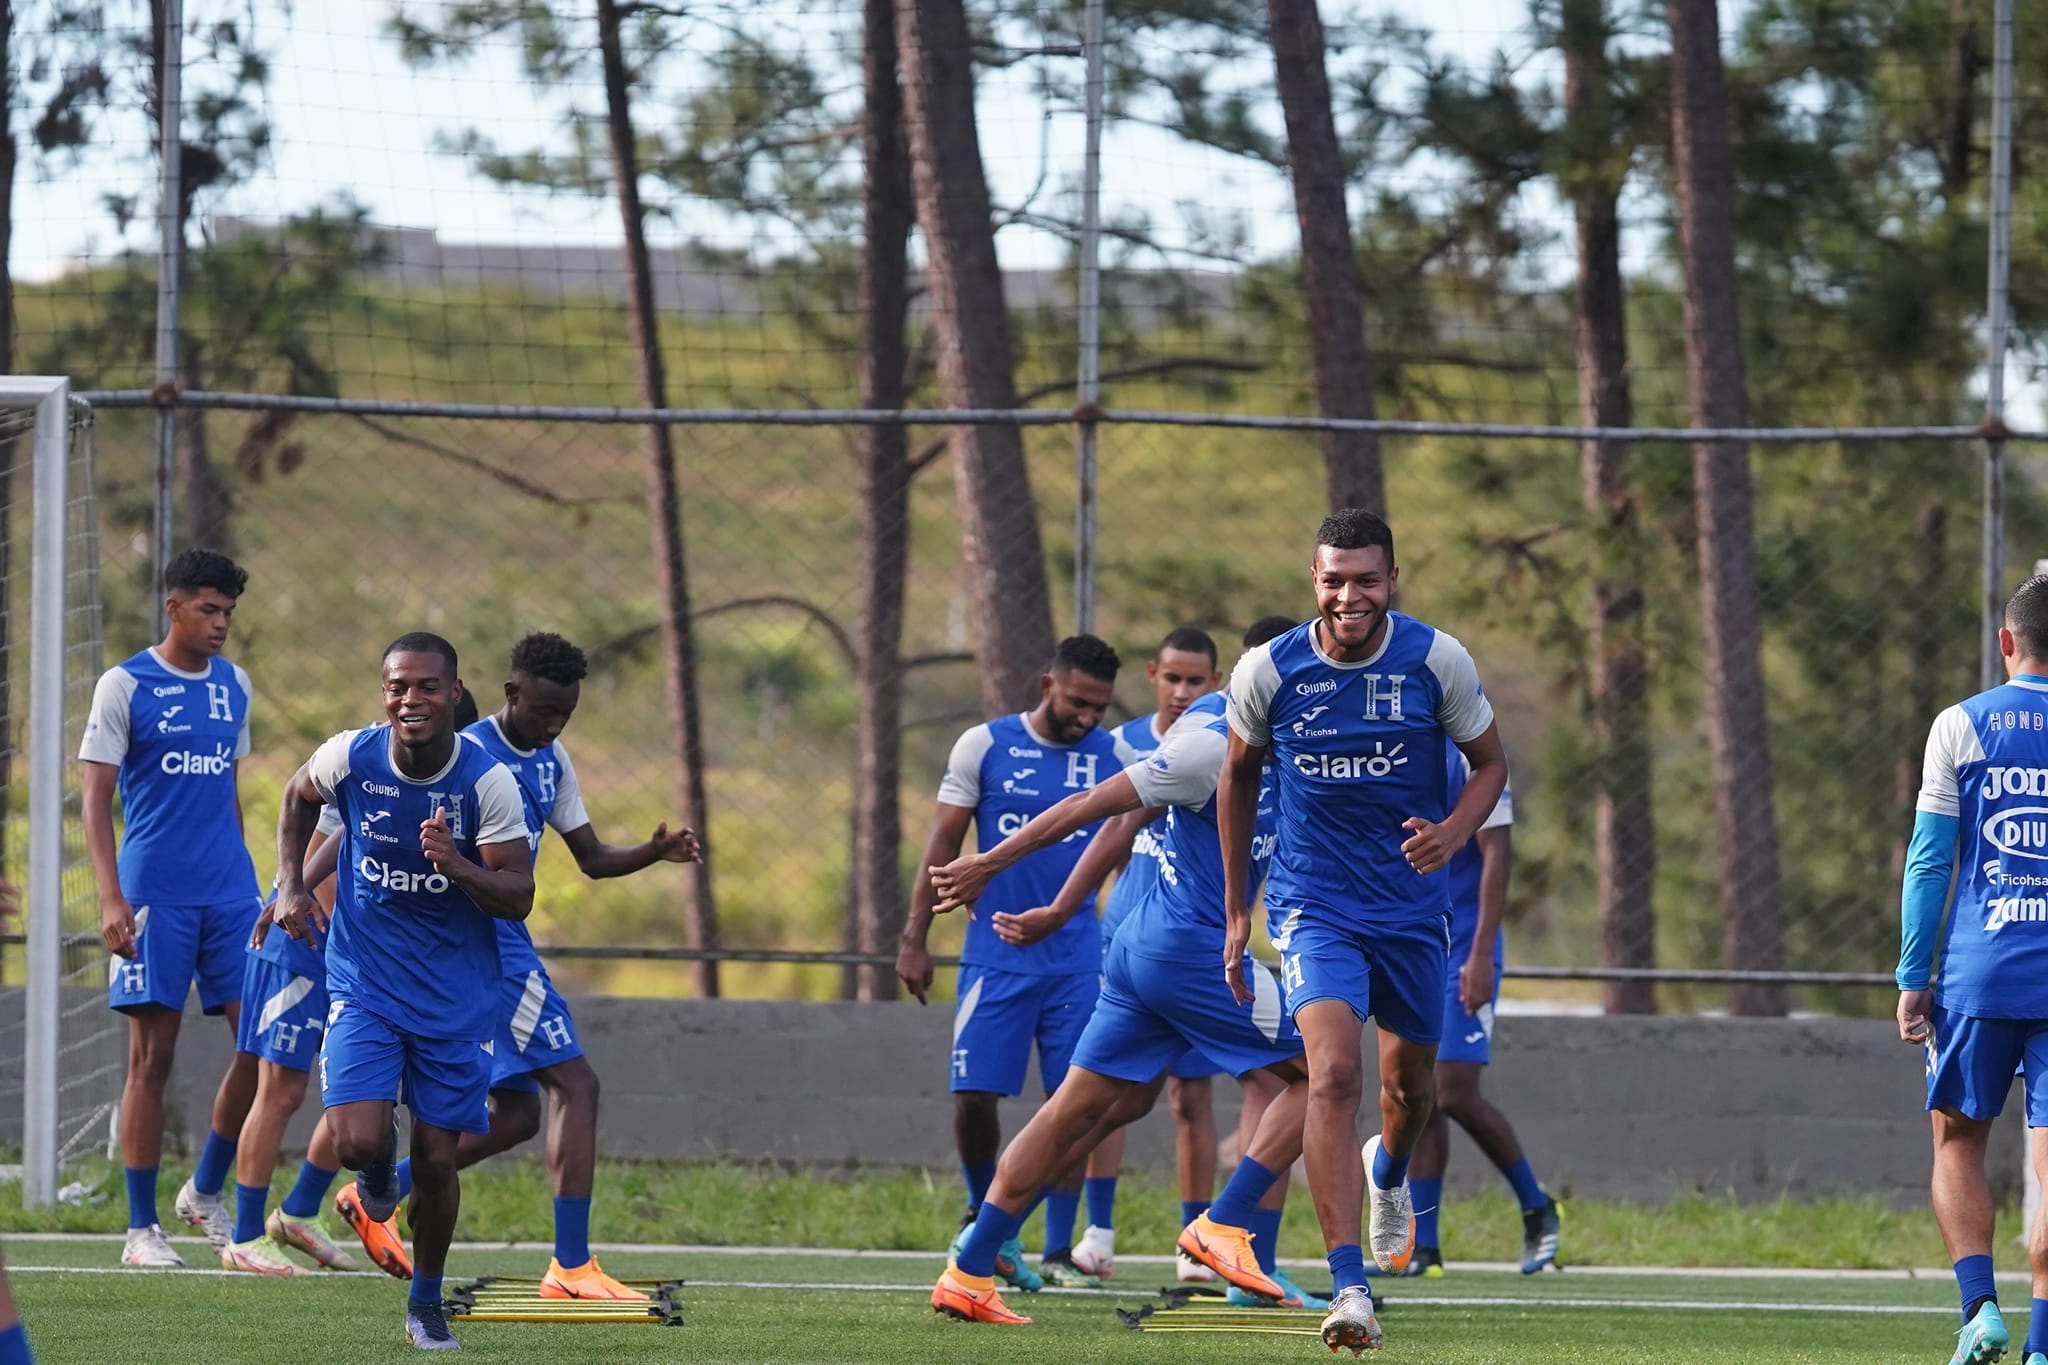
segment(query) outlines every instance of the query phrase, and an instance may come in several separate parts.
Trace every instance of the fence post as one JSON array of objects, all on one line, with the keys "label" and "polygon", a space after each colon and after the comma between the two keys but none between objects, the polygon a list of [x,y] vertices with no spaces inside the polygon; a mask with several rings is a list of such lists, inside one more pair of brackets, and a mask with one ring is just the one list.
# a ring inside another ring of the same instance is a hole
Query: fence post
[{"label": "fence post", "polygon": [[155,414],[155,449],[152,582],[155,631],[159,638],[164,632],[165,573],[173,545],[177,410],[161,400],[175,389],[178,371],[179,289],[182,271],[182,0],[162,0],[162,68],[159,81],[159,250],[155,356],[158,405]]},{"label": "fence post", "polygon": [[1095,624],[1098,414],[1100,398],[1100,170],[1103,115],[1105,0],[1087,0],[1084,21],[1084,88],[1085,130],[1079,275],[1079,339],[1077,363],[1077,462],[1075,572],[1075,630],[1080,633],[1093,632]]},{"label": "fence post", "polygon": [[2004,426],[2005,368],[2008,337],[2014,95],[2014,0],[1996,0],[1994,24],[1994,101],[1992,113],[1991,194],[1987,298],[1988,326],[1983,480],[1981,685],[1987,689],[2003,682],[2003,667],[1997,644],[2004,606],[2004,552],[2005,457]]}]

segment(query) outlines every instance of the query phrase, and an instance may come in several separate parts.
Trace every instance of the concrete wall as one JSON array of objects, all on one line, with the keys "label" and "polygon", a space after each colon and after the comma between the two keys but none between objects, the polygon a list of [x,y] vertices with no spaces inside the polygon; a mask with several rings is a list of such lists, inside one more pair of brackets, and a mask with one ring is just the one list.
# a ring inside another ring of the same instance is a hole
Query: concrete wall
[{"label": "concrete wall", "polygon": [[[1516,1017],[1502,1020],[1486,1091],[1513,1119],[1534,1162],[1552,1188],[1583,1195],[1660,1200],[1692,1188],[1754,1200],[1785,1192],[1856,1191],[1902,1200],[1924,1199],[1929,1158],[1920,1051],[1899,1044],[1889,1021]],[[619,1157],[777,1157],[795,1162],[952,1165],[947,1087],[950,1012],[942,1007],[589,999],[573,1006],[585,1047],[605,1083],[601,1149]],[[230,1044],[224,1026],[189,1014],[171,1092],[173,1123],[192,1142],[202,1132]],[[1133,1130],[1132,1163],[1171,1165],[1171,1126],[1162,1106]],[[1496,1179],[1461,1133],[1453,1155],[1452,1186],[1468,1188]],[[2017,1181],[2021,1125],[2002,1123],[1993,1171]],[[1219,1118],[1226,1133],[1234,1123],[1236,1086],[1225,1079],[1217,1084]],[[1005,1105],[1005,1133],[1022,1124],[1034,1104],[1024,1099]],[[304,1114],[292,1138],[303,1142]]]}]

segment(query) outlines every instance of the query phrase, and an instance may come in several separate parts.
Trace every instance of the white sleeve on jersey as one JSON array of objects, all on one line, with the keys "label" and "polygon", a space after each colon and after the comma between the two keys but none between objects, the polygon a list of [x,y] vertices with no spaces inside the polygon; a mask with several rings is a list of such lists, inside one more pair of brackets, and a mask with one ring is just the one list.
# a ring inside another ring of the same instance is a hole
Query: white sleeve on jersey
[{"label": "white sleeve on jersey", "polygon": [[[1482,830],[1512,826],[1514,820],[1512,786],[1505,786],[1494,808],[1478,828]],[[1460,753],[1458,757],[1465,778],[1469,780],[1471,769],[1470,761]]]},{"label": "white sleeve on jersey", "polygon": [[95,687],[78,757],[82,760],[119,766],[127,754],[130,738],[132,696],[137,685],[136,679],[123,668],[115,667],[102,674]]},{"label": "white sleeve on jersey", "polygon": [[1114,753],[1120,767],[1126,767],[1138,761],[1140,754],[1118,731],[1111,731]]},{"label": "white sleeve on jersey", "polygon": [[1983,759],[1984,750],[1974,727],[1961,706],[1951,706],[1939,714],[1931,727],[1925,751],[1921,788],[1916,803],[1916,810],[1959,818],[1961,813],[1958,773],[1963,764]]},{"label": "white sleeve on jersey", "polygon": [[232,669],[245,694],[245,705],[237,735],[234,758],[238,760],[248,756],[252,749],[250,733],[250,715],[254,705],[253,687],[248,673],[241,665],[233,664]]},{"label": "white sleeve on jersey", "polygon": [[343,819],[339,806],[332,804],[323,804],[316,823],[315,832],[330,837],[339,834],[343,828]]},{"label": "white sleeve on jersey", "polygon": [[556,792],[555,803],[547,823],[559,833],[566,834],[591,823],[581,797],[579,780],[566,749],[558,741],[554,748],[560,768],[556,780]]},{"label": "white sleeve on jersey", "polygon": [[1280,679],[1268,645],[1260,645],[1246,652],[1234,669],[1229,687],[1226,712],[1231,730],[1248,745],[1255,748],[1265,748],[1271,744],[1270,718],[1272,701],[1279,689]]},{"label": "white sleeve on jersey", "polygon": [[324,801],[331,805],[336,802],[336,793],[349,774],[349,750],[360,730],[346,730],[331,737],[320,746],[307,764],[308,776]]},{"label": "white sleeve on jersey", "polygon": [[1441,696],[1437,717],[1449,737],[1456,743],[1465,743],[1477,738],[1493,723],[1494,715],[1490,702],[1485,696],[1470,654],[1457,639],[1439,630],[1431,645],[1425,664],[1439,680]]},{"label": "white sleeve on jersey", "polygon": [[964,732],[955,743],[938,791],[938,801],[944,804],[969,809],[978,808],[980,793],[980,768],[983,759],[993,744],[993,734],[985,722]]},{"label": "white sleeve on jersey", "polygon": [[1217,789],[1227,748],[1226,736],[1208,725],[1184,728],[1176,725],[1154,753],[1124,768],[1145,808],[1176,806],[1200,808]]},{"label": "white sleeve on jersey", "polygon": [[516,778],[501,764],[497,764],[479,779],[476,789],[479,808],[479,823],[475,841],[480,846],[526,840],[529,836],[524,816],[524,806]]}]

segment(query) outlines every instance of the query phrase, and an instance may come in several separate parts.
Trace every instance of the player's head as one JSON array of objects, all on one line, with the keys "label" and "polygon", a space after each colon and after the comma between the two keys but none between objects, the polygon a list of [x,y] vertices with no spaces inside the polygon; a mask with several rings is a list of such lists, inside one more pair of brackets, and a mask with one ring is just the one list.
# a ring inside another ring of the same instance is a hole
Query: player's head
[{"label": "player's head", "polygon": [[1248,650],[1270,642],[1300,624],[1286,615],[1273,614],[1259,618],[1246,629],[1241,640],[1242,647]]},{"label": "player's head", "polygon": [[538,748],[553,742],[568,724],[580,699],[580,683],[587,673],[587,661],[583,651],[558,634],[542,632],[526,635],[512,649],[500,720],[513,743],[521,748]]},{"label": "player's head", "polygon": [[1368,511],[1349,507],[1327,515],[1318,529],[1312,560],[1312,578],[1323,629],[1330,644],[1346,653],[1373,645],[1382,627],[1398,576],[1391,530],[1382,518]]},{"label": "player's head", "polygon": [[1113,697],[1114,683],[1122,661],[1111,646],[1096,636],[1084,634],[1064,638],[1056,648],[1041,680],[1041,701],[1036,716],[1049,739],[1066,744],[1074,743],[1096,728]]},{"label": "player's head", "polygon": [[1165,726],[1177,720],[1196,699],[1213,689],[1217,681],[1218,656],[1214,640],[1199,628],[1184,626],[1173,630],[1163,639],[1146,667],[1147,678],[1155,688],[1157,707]]},{"label": "player's head", "polygon": [[480,709],[473,692],[458,680],[459,696],[452,712],[452,725],[459,732],[480,720]]},{"label": "player's head", "polygon": [[2035,575],[2021,584],[2007,603],[2000,641],[2009,676],[2025,671],[2040,671],[2030,665],[2048,665],[2048,575]]},{"label": "player's head", "polygon": [[165,568],[167,635],[171,644],[182,651],[207,657],[219,654],[225,646],[237,600],[245,589],[248,573],[227,556],[211,549],[191,548],[176,554]]},{"label": "player's head", "polygon": [[397,742],[408,749],[430,746],[451,737],[455,728],[455,709],[462,695],[456,650],[446,639],[429,632],[411,632],[394,639],[384,652],[382,666],[383,703]]}]

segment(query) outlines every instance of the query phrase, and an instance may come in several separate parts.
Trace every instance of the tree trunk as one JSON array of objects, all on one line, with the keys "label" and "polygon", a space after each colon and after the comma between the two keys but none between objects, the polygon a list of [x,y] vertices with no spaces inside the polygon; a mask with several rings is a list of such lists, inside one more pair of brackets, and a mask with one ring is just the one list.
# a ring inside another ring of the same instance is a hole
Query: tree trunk
[{"label": "tree trunk", "polygon": [[[654,423],[646,428],[647,458],[646,488],[666,666],[667,698],[678,750],[681,820],[706,838],[707,861],[690,866],[684,941],[689,948],[715,948],[718,938],[709,859],[716,854],[707,830],[702,729],[685,547],[671,427]],[[621,213],[631,320],[643,401],[650,409],[667,407],[665,372],[638,178],[639,170],[618,9],[613,0],[595,0],[607,103],[607,135]],[[698,996],[709,998],[720,994],[717,963],[694,963],[692,976]]]},{"label": "tree trunk", "polygon": [[[1312,368],[1320,413],[1325,417],[1371,419],[1374,415],[1372,375],[1364,323],[1362,282],[1348,220],[1345,170],[1335,125],[1325,64],[1325,41],[1316,0],[1267,0],[1269,27],[1287,136],[1288,156],[1301,241],[1303,295],[1310,336]],[[1326,431],[1320,434],[1330,507],[1360,507],[1383,515],[1386,506],[1378,436],[1364,432]]]},{"label": "tree trunk", "polygon": [[[1732,440],[1695,443],[1693,463],[1704,647],[1704,677],[1715,798],[1725,961],[1732,970],[1775,970],[1783,967],[1783,935],[1766,706],[1761,666],[1762,624],[1754,558],[1751,475],[1746,444]],[[1683,279],[1683,308],[1692,422],[1703,427],[1741,427],[1748,421],[1740,326],[1727,96],[1714,0],[1667,0],[1671,35],[1671,122]],[[1785,993],[1778,985],[1736,985],[1730,990],[1730,1009],[1737,1015],[1776,1015],[1785,1011]]]},{"label": "tree trunk", "polygon": [[[856,626],[857,746],[847,948],[861,953],[882,953],[897,939],[905,907],[901,873],[900,783],[902,676],[901,645],[909,544],[906,430],[900,426],[873,426],[863,432],[859,474],[862,517],[860,567],[862,609]],[[862,407],[872,410],[899,409],[905,402],[908,360],[905,332],[908,292],[907,246],[913,215],[892,0],[864,0],[865,171],[863,233],[859,288]],[[895,998],[897,979],[889,968],[867,967],[843,973],[842,996],[866,1000]]]},{"label": "tree trunk", "polygon": [[[0,111],[0,188],[0,374],[16,374],[11,253],[12,205],[18,149],[12,122],[15,89],[12,59],[13,0],[0,0]],[[0,828],[9,827],[12,814],[10,799],[15,733],[12,687],[12,613],[0,611],[0,715],[8,722],[0,725]],[[0,532],[0,582],[12,582],[12,522],[15,464],[30,448],[29,442],[16,439],[0,445]],[[9,880],[5,844],[0,840],[0,880]]]},{"label": "tree trunk", "polygon": [[[233,554],[232,502],[233,490],[222,480],[210,454],[208,410],[194,407],[177,410],[174,417],[181,431],[175,475],[181,493],[174,504],[181,529],[177,543],[184,546],[212,548],[228,554]],[[203,390],[206,386],[206,354],[204,344],[192,335],[180,335],[180,383],[183,390]]]},{"label": "tree trunk", "polygon": [[[945,403],[960,408],[1013,409],[1016,405],[1011,337],[994,241],[992,213],[977,137],[968,27],[962,0],[898,0],[897,17],[904,100],[917,218],[924,229],[938,378]],[[990,715],[1027,705],[1054,643],[1044,556],[1019,427],[1008,423],[956,427],[951,438],[961,534],[979,636],[983,705]]]},{"label": "tree trunk", "polygon": [[[1627,479],[1628,445],[1617,441],[1590,440],[1580,446],[1582,498],[1594,535],[1591,618],[1588,631],[1591,660],[1590,716],[1596,745],[1595,844],[1604,967],[1643,968],[1655,966],[1654,892],[1656,852],[1652,811],[1647,659],[1641,632],[1644,606],[1636,499]],[[1565,74],[1565,113],[1572,142],[1594,161],[1575,168],[1574,201],[1578,274],[1575,300],[1580,419],[1585,426],[1622,427],[1632,424],[1618,202],[1628,159],[1616,145],[1605,0],[1565,0],[1561,16]],[[1656,987],[1647,981],[1607,982],[1603,995],[1608,1013],[1653,1013],[1656,1008]]]}]

